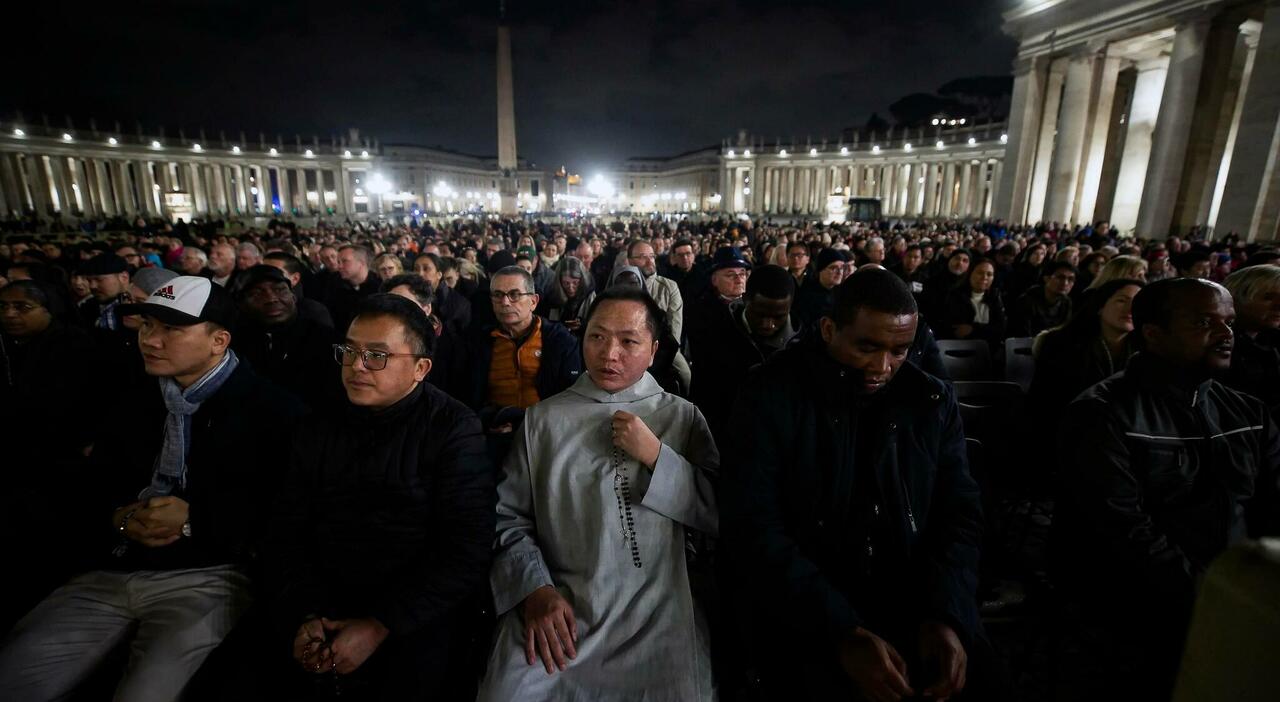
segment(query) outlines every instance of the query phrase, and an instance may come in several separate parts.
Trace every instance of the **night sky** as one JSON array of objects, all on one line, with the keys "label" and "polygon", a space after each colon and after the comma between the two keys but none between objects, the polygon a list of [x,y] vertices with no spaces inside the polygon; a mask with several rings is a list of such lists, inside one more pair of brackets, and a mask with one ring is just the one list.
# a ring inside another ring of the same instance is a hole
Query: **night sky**
[{"label": "night sky", "polygon": [[[910,92],[931,92],[953,77],[1009,74],[1016,45],[1000,32],[1000,13],[1012,0],[810,1],[716,0],[617,2],[582,0],[509,0],[507,11],[513,34],[517,132],[520,155],[547,167],[565,163],[573,170],[588,171],[634,156],[668,155],[713,144],[743,128],[770,137],[837,135],[842,127],[861,125],[873,110],[888,117],[887,105]],[[48,1],[8,9],[0,119],[8,123],[17,109],[32,123],[45,114],[58,127],[69,113],[80,127],[95,116],[101,129],[119,120],[127,133],[139,119],[149,131],[163,124],[168,135],[205,128],[211,140],[221,128],[231,137],[243,129],[254,143],[258,132],[327,137],[355,126],[382,141],[434,145],[486,156],[496,153],[494,53],[497,3],[417,1],[386,5],[365,0],[337,3],[284,0],[188,0],[103,2],[89,8]]]}]

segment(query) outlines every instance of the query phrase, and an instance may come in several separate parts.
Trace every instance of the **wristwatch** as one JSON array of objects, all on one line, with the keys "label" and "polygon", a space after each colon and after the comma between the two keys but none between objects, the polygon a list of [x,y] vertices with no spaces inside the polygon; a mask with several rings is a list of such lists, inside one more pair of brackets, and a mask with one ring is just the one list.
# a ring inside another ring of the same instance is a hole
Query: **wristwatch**
[{"label": "wristwatch", "polygon": [[182,525],[181,530],[181,535],[184,537],[191,538],[191,526],[189,520]]}]

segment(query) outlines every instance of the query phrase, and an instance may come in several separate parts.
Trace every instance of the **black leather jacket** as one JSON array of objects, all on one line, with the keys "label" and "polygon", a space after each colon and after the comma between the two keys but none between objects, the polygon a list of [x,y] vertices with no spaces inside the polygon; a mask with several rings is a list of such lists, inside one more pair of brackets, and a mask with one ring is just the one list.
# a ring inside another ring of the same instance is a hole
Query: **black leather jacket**
[{"label": "black leather jacket", "polygon": [[1264,403],[1211,380],[1190,388],[1178,384],[1178,374],[1153,355],[1141,353],[1131,359],[1125,371],[1086,389],[1066,410],[1060,440],[1061,467],[1053,537],[1062,577],[1082,596],[1102,595],[1117,605],[1172,607],[1170,614],[1192,606],[1195,580],[1216,556],[1242,537],[1276,533],[1277,472],[1280,467],[1280,437]]}]

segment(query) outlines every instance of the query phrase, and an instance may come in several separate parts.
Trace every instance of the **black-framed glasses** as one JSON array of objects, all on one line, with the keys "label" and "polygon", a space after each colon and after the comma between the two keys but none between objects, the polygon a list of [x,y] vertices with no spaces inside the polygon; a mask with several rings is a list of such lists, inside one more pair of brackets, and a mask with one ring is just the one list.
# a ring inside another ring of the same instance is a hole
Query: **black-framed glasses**
[{"label": "black-framed glasses", "polygon": [[344,366],[353,366],[358,357],[367,370],[374,371],[385,369],[390,358],[395,357],[408,357],[416,359],[426,357],[419,354],[394,353],[368,349],[358,349],[345,344],[333,344],[335,361]]},{"label": "black-framed glasses", "polygon": [[522,297],[535,295],[537,293],[515,290],[505,291],[499,291],[495,290],[490,292],[490,298],[495,302],[499,302],[505,299],[512,303],[518,302]]}]

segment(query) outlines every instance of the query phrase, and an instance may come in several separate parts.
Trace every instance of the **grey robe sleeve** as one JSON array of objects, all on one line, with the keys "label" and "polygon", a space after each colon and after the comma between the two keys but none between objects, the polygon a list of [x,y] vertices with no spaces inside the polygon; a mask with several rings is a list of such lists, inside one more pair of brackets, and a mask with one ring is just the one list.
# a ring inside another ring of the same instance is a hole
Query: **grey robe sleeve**
[{"label": "grey robe sleeve", "polygon": [[718,535],[718,512],[716,504],[714,480],[719,468],[719,455],[706,422],[699,410],[692,408],[692,416],[688,424],[690,434],[685,444],[685,457],[679,454],[667,444],[663,443],[651,477],[643,495],[641,505],[695,530],[714,536]]},{"label": "grey robe sleeve", "polygon": [[500,615],[515,607],[537,588],[553,583],[536,539],[536,528],[530,470],[528,433],[531,421],[525,420],[506,459],[498,488],[497,519],[494,560],[491,572],[491,582],[495,603],[495,612]]}]

